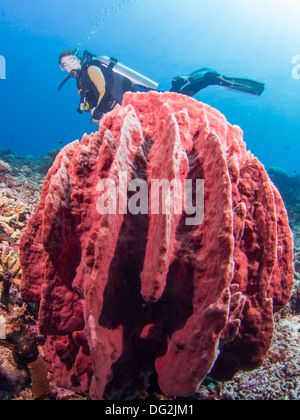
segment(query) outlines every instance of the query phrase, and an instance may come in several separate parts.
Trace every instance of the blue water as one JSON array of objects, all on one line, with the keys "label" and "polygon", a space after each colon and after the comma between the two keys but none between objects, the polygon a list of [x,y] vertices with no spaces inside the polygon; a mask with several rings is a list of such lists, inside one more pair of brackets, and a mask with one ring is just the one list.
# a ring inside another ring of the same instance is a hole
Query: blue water
[{"label": "blue water", "polygon": [[211,67],[225,75],[235,77],[252,78],[266,83],[266,89],[261,97],[257,97],[228,91],[219,87],[209,87],[197,94],[196,98],[219,109],[231,123],[241,125],[249,149],[264,163],[267,169],[272,166],[279,166],[291,174],[300,172],[300,80],[292,77],[293,64],[292,58],[300,54],[300,2],[296,0],[143,0],[0,0],[0,56],[4,57],[6,64],[6,79],[0,79],[0,150],[9,148],[19,155],[42,155],[69,142],[95,130],[96,126],[92,125],[88,114],[80,115],[76,112],[79,100],[74,80],[69,81],[59,94],[57,88],[66,75],[59,70],[57,56],[65,49],[80,47],[80,53],[86,48],[97,55],[115,56],[121,62],[160,83],[160,88],[169,90],[172,77],[181,74],[187,74],[201,67]]}]

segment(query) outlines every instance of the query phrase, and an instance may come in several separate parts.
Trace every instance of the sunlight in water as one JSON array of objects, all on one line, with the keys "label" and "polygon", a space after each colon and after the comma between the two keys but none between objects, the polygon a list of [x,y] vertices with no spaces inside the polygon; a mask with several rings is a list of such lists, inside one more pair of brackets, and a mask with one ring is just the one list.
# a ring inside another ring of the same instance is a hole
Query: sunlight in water
[{"label": "sunlight in water", "polygon": [[[259,22],[264,22],[267,27],[271,27],[274,32],[284,29],[287,34],[292,30],[296,30],[299,35],[299,26],[300,4],[299,0],[264,0],[263,2],[260,0],[251,0],[247,7],[242,1],[244,10],[250,16],[254,17]],[[297,35],[295,32],[295,36]]]}]

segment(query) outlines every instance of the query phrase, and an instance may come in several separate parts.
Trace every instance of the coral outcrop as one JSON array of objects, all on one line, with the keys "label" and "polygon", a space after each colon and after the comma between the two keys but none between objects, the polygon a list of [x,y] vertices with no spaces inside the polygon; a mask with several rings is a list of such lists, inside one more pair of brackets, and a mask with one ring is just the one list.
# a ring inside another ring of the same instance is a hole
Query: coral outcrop
[{"label": "coral outcrop", "polygon": [[268,173],[271,179],[274,183],[280,192],[288,211],[289,219],[295,221],[295,223],[300,224],[300,178],[299,174],[292,176],[288,176],[287,173],[280,168],[276,167],[273,167],[269,169]]},{"label": "coral outcrop", "polygon": [[10,171],[11,167],[10,166],[7,162],[5,162],[2,160],[0,160],[0,172],[1,176],[6,173]]},{"label": "coral outcrop", "polygon": [[[38,357],[38,350],[43,342],[44,338],[39,336],[36,324],[35,310],[32,305],[28,305],[27,310],[21,299],[19,289],[21,277],[21,270],[19,258],[19,240],[29,218],[34,213],[39,200],[46,169],[50,167],[50,156],[41,158],[30,156],[22,158],[15,156],[10,150],[0,152],[0,400],[13,399],[32,399],[36,392],[36,363],[33,361],[33,370],[30,370],[32,379],[29,373],[29,363]],[[32,390],[27,387],[32,383]],[[37,395],[41,396],[41,389]]]},{"label": "coral outcrop", "polygon": [[[46,178],[37,210],[28,223],[21,238],[20,256],[23,273],[21,287],[22,298],[39,306],[39,331],[47,337],[45,353],[58,385],[89,393],[92,399],[118,399],[133,398],[148,387],[150,375],[155,374],[161,389],[167,395],[185,396],[194,393],[208,373],[214,378],[229,379],[240,369],[253,369],[262,364],[271,343],[274,328],[273,315],[288,302],[293,284],[293,240],[283,202],[261,163],[246,149],[241,130],[236,126],[231,126],[219,112],[190,98],[176,94],[151,92],[125,95],[122,107],[118,106],[101,121],[99,131],[69,145],[60,152]],[[154,211],[153,203],[146,207],[142,193],[146,188],[148,197],[153,197],[153,180],[168,181],[170,187],[161,204],[169,211]],[[187,198],[178,195],[185,180],[193,180],[191,190],[192,203],[180,214],[176,205]],[[197,180],[204,180],[203,203],[198,198]],[[204,205],[203,217],[197,218],[197,204]],[[140,211],[129,210],[133,203],[140,207]],[[113,194],[116,190],[127,192],[125,196]],[[136,189],[132,187],[131,180],[137,180]],[[106,213],[99,203],[108,205]]]}]

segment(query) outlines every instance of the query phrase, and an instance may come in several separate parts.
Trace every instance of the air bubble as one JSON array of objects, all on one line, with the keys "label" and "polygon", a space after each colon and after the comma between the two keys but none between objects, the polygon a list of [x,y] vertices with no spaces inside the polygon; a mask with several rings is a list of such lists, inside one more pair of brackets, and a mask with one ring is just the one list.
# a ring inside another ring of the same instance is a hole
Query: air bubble
[{"label": "air bubble", "polygon": [[91,38],[95,36],[99,29],[103,30],[104,25],[106,18],[112,15],[117,15],[123,13],[128,10],[132,6],[137,5],[141,6],[141,0],[128,0],[126,1],[122,0],[118,0],[112,7],[102,10],[98,20],[92,23],[90,31],[87,37],[83,40],[78,43],[77,48],[79,49],[83,49],[87,43],[91,40]]}]

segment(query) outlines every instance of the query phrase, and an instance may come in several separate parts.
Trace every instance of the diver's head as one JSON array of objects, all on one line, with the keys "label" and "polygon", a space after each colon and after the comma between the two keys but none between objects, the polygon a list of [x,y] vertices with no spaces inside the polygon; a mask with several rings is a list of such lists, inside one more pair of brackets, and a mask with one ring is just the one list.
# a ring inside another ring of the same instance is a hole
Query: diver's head
[{"label": "diver's head", "polygon": [[62,71],[66,71],[69,73],[73,70],[80,70],[81,68],[81,62],[80,58],[78,58],[76,54],[76,50],[67,50],[60,54],[59,58],[59,62],[60,68]]}]

